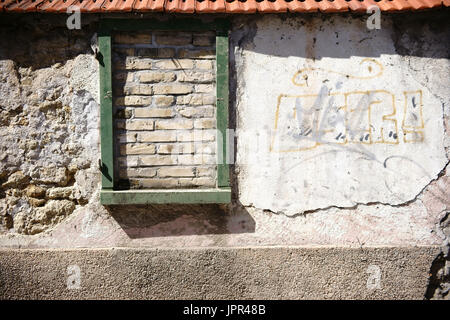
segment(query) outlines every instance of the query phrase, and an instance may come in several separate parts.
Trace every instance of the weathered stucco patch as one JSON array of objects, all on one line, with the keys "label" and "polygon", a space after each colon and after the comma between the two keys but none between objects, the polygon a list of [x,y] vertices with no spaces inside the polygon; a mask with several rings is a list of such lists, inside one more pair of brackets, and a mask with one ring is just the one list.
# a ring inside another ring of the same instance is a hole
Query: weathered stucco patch
[{"label": "weathered stucco patch", "polygon": [[[341,17],[336,17],[325,21],[320,18],[279,20],[266,18],[259,21],[251,49],[246,49],[237,57],[240,75],[246,88],[238,87],[237,162],[239,166],[239,183],[240,199],[243,204],[289,215],[329,207],[352,207],[358,204],[379,203],[398,205],[414,199],[443,169],[448,161],[444,147],[443,104],[439,96],[448,97],[442,86],[424,85],[416,79],[413,62],[420,61],[448,70],[448,60],[423,57],[408,61],[397,55],[388,24],[380,30],[369,31],[363,21]],[[439,81],[449,83],[448,77]]]}]

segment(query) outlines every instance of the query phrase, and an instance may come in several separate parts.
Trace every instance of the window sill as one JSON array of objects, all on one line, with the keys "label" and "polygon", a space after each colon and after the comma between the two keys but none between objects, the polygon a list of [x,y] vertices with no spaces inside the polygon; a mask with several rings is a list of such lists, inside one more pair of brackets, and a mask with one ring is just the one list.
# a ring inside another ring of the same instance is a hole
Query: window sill
[{"label": "window sill", "polygon": [[216,188],[214,189],[165,189],[143,190],[101,190],[100,197],[100,201],[102,205],[115,205],[138,204],[169,204],[182,203],[186,204],[223,203],[231,203],[231,188]]}]

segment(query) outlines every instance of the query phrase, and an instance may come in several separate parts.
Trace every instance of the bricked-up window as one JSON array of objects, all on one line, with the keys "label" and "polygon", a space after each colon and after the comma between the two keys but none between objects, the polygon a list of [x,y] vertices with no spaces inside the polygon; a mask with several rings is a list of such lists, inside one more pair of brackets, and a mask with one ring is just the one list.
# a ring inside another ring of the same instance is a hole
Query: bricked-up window
[{"label": "bricked-up window", "polygon": [[115,110],[115,125],[117,135],[119,176],[118,187],[126,189],[171,188],[211,188],[216,186],[216,124],[215,51],[215,32],[195,32],[161,31],[142,31],[131,34],[127,32],[114,33],[112,50],[113,106]]},{"label": "bricked-up window", "polygon": [[226,152],[226,131],[228,120],[228,29],[223,21],[205,24],[196,20],[174,20],[170,22],[160,22],[141,20],[104,20],[99,34],[101,99],[102,187],[101,200],[103,204],[152,203],[221,203],[230,201],[229,176]]}]

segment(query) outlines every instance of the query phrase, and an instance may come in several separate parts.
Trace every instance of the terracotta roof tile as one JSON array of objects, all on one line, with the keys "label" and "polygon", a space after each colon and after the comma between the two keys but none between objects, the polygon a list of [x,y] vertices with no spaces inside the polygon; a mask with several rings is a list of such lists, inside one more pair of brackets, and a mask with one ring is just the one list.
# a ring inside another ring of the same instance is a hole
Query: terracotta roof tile
[{"label": "terracotta roof tile", "polygon": [[164,11],[164,8],[165,0],[136,0],[135,4],[134,5],[134,11],[144,12],[149,11],[157,12]]},{"label": "terracotta roof tile", "polygon": [[128,12],[132,11],[135,0],[105,0],[101,8],[101,11],[114,12]]},{"label": "terracotta roof tile", "polygon": [[223,0],[217,0],[211,1],[205,0],[197,1],[199,0],[195,1],[195,11],[199,13],[214,13],[225,12],[226,10],[225,1]]},{"label": "terracotta roof tile", "polygon": [[65,12],[70,5],[78,5],[82,12],[156,12],[160,11],[182,13],[251,13],[313,12],[317,11],[324,12],[333,12],[350,11],[365,12],[370,6],[375,5],[379,7],[381,11],[394,11],[419,10],[450,6],[450,0],[0,0],[0,11],[13,12],[30,12],[34,11],[55,12]]},{"label": "terracotta roof tile", "polygon": [[82,0],[78,0],[78,3],[80,3],[75,5],[78,5],[80,7],[80,11],[83,12],[100,12],[105,1],[106,0],[94,0],[90,1]]}]

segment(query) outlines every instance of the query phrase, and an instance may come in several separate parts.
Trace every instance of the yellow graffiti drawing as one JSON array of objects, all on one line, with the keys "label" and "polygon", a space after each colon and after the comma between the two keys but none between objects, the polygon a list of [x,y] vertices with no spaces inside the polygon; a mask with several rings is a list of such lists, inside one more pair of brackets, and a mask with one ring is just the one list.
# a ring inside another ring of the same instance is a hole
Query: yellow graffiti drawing
[{"label": "yellow graffiti drawing", "polygon": [[[399,131],[396,117],[397,113],[394,94],[385,90],[372,90],[370,91],[357,91],[337,93],[328,93],[322,97],[318,94],[292,95],[282,94],[278,96],[276,109],[274,130],[275,134],[271,139],[270,152],[296,152],[310,150],[324,144],[335,144],[339,145],[354,144],[362,144],[366,145],[379,144],[399,145]],[[422,111],[422,92],[419,90],[411,92],[404,92],[405,104],[402,124],[403,138],[404,143],[415,143],[422,142],[424,137],[423,130],[424,126]]]},{"label": "yellow graffiti drawing", "polygon": [[[344,145],[349,144],[357,144],[368,145],[379,144],[396,145],[400,144],[395,95],[391,91],[383,90],[356,91],[336,93],[331,93],[323,86],[319,94],[290,95],[282,94],[278,96],[275,117],[275,133],[272,138],[270,146],[270,152],[296,152],[310,150],[324,144]],[[403,118],[401,124],[404,143],[419,143],[424,141],[424,128],[422,90],[403,92],[404,102]],[[336,71],[319,68],[305,68],[296,72],[291,80],[295,86],[304,86],[307,82],[309,71],[322,71],[360,80],[374,79],[381,76],[384,70],[382,64],[373,59],[367,58],[360,61],[359,66],[361,75],[357,74],[348,74]]]},{"label": "yellow graffiti drawing", "polygon": [[366,58],[361,60],[359,64],[361,70],[366,74],[366,70],[369,75],[358,75],[345,73],[333,70],[312,67],[308,68],[301,69],[295,73],[292,79],[292,83],[297,86],[305,86],[308,78],[309,78],[308,73],[312,71],[322,71],[326,73],[331,73],[343,76],[354,79],[364,80],[373,79],[379,77],[383,74],[384,70],[383,65],[374,59]]},{"label": "yellow graffiti drawing", "polygon": [[424,131],[423,133],[424,126],[423,113],[422,90],[416,91],[404,92],[405,101],[403,119],[402,123],[402,127],[404,134],[404,143],[423,142],[424,140]]}]

